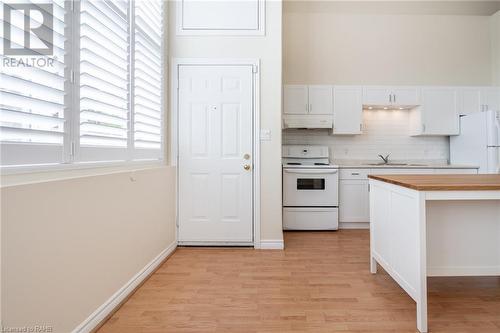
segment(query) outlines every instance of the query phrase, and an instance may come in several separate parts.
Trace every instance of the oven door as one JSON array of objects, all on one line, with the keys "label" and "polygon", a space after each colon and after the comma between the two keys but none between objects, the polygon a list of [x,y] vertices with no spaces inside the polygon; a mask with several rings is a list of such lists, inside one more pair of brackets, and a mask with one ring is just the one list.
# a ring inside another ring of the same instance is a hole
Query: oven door
[{"label": "oven door", "polygon": [[287,207],[331,207],[338,206],[338,169],[311,169],[285,168],[283,171],[283,205]]}]

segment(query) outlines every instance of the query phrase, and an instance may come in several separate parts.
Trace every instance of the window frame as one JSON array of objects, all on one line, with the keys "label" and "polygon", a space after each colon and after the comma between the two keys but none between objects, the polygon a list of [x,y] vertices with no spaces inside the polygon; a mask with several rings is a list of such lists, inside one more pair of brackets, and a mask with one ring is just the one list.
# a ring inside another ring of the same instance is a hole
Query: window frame
[{"label": "window frame", "polygon": [[[127,147],[122,148],[118,147],[80,146],[80,0],[65,0],[65,54],[64,89],[65,93],[64,102],[64,130],[62,147],[43,144],[31,144],[10,142],[0,143],[0,154],[5,148],[15,152],[15,161],[26,162],[13,165],[0,165],[1,174],[14,174],[43,171],[69,170],[82,168],[157,165],[165,164],[166,131],[165,67],[166,62],[165,45],[166,19],[167,7],[162,3],[161,20],[162,20],[160,53],[161,63],[161,75],[160,138],[160,149],[136,148],[134,144],[134,86],[135,22],[135,0],[129,0],[126,14],[128,29],[128,92]],[[105,2],[120,13],[119,9],[111,0],[96,0]]]}]

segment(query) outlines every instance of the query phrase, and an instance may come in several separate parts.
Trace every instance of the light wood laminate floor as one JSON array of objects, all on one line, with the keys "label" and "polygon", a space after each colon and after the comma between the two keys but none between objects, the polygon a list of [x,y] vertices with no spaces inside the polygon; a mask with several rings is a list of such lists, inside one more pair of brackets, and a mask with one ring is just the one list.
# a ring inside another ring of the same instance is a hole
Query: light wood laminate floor
[{"label": "light wood laminate floor", "polygon": [[[262,251],[245,248],[179,248],[150,278],[100,329],[99,333],[229,332],[233,333],[256,332],[416,332],[415,315],[415,303],[381,268],[376,276],[369,273],[369,232],[364,230],[345,230],[338,232],[285,232],[286,251],[268,250]],[[486,277],[482,278],[429,278],[429,332],[478,333],[500,332],[500,277]]]}]

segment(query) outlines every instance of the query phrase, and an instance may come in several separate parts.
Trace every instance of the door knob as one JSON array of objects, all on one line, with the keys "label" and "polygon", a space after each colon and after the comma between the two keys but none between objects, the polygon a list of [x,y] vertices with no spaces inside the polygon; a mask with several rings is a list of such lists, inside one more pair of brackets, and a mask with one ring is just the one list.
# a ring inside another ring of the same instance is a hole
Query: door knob
[{"label": "door knob", "polygon": [[250,159],[250,155],[248,154],[244,154],[243,157],[243,159],[248,160]]},{"label": "door knob", "polygon": [[244,169],[248,171],[249,169],[250,171],[250,165],[249,164],[245,164],[243,167]]}]

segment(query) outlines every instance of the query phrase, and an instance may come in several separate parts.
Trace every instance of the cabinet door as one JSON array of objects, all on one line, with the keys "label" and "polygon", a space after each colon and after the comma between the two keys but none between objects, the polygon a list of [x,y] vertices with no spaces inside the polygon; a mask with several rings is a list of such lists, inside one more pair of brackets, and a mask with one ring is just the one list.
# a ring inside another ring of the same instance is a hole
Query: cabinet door
[{"label": "cabinet door", "polygon": [[392,97],[391,98],[392,90],[388,87],[364,87],[363,90],[362,104],[367,105],[379,106],[390,105]]},{"label": "cabinet door", "polygon": [[333,111],[333,97],[332,86],[320,85],[308,85],[309,101],[309,114],[328,115],[332,115]]},{"label": "cabinet door", "polygon": [[483,88],[481,91],[481,103],[484,107],[484,111],[492,110],[495,111],[500,111],[500,88],[496,87],[486,87],[488,88]]},{"label": "cabinet door", "polygon": [[341,180],[339,190],[339,222],[369,222],[370,219],[369,214],[369,184],[368,180]]},{"label": "cabinet door", "polygon": [[307,114],[308,106],[308,90],[306,85],[284,85],[284,114]]},{"label": "cabinet door", "polygon": [[422,121],[422,134],[427,135],[459,135],[459,118],[457,106],[458,96],[457,90],[453,88],[441,87],[436,87],[434,88],[422,88],[422,95],[421,117]]},{"label": "cabinet door", "polygon": [[360,134],[362,131],[362,114],[363,110],[362,101],[362,88],[360,87],[334,86],[334,94],[333,101],[334,105],[333,110],[334,110],[333,117],[333,134]]},{"label": "cabinet door", "polygon": [[393,97],[392,104],[403,106],[415,106],[420,104],[420,96],[419,89],[412,87],[404,87],[400,88],[392,88]]},{"label": "cabinet door", "polygon": [[482,110],[481,101],[481,89],[476,87],[472,88],[461,88],[459,95],[459,113],[463,115],[471,114],[472,113],[479,112]]}]

